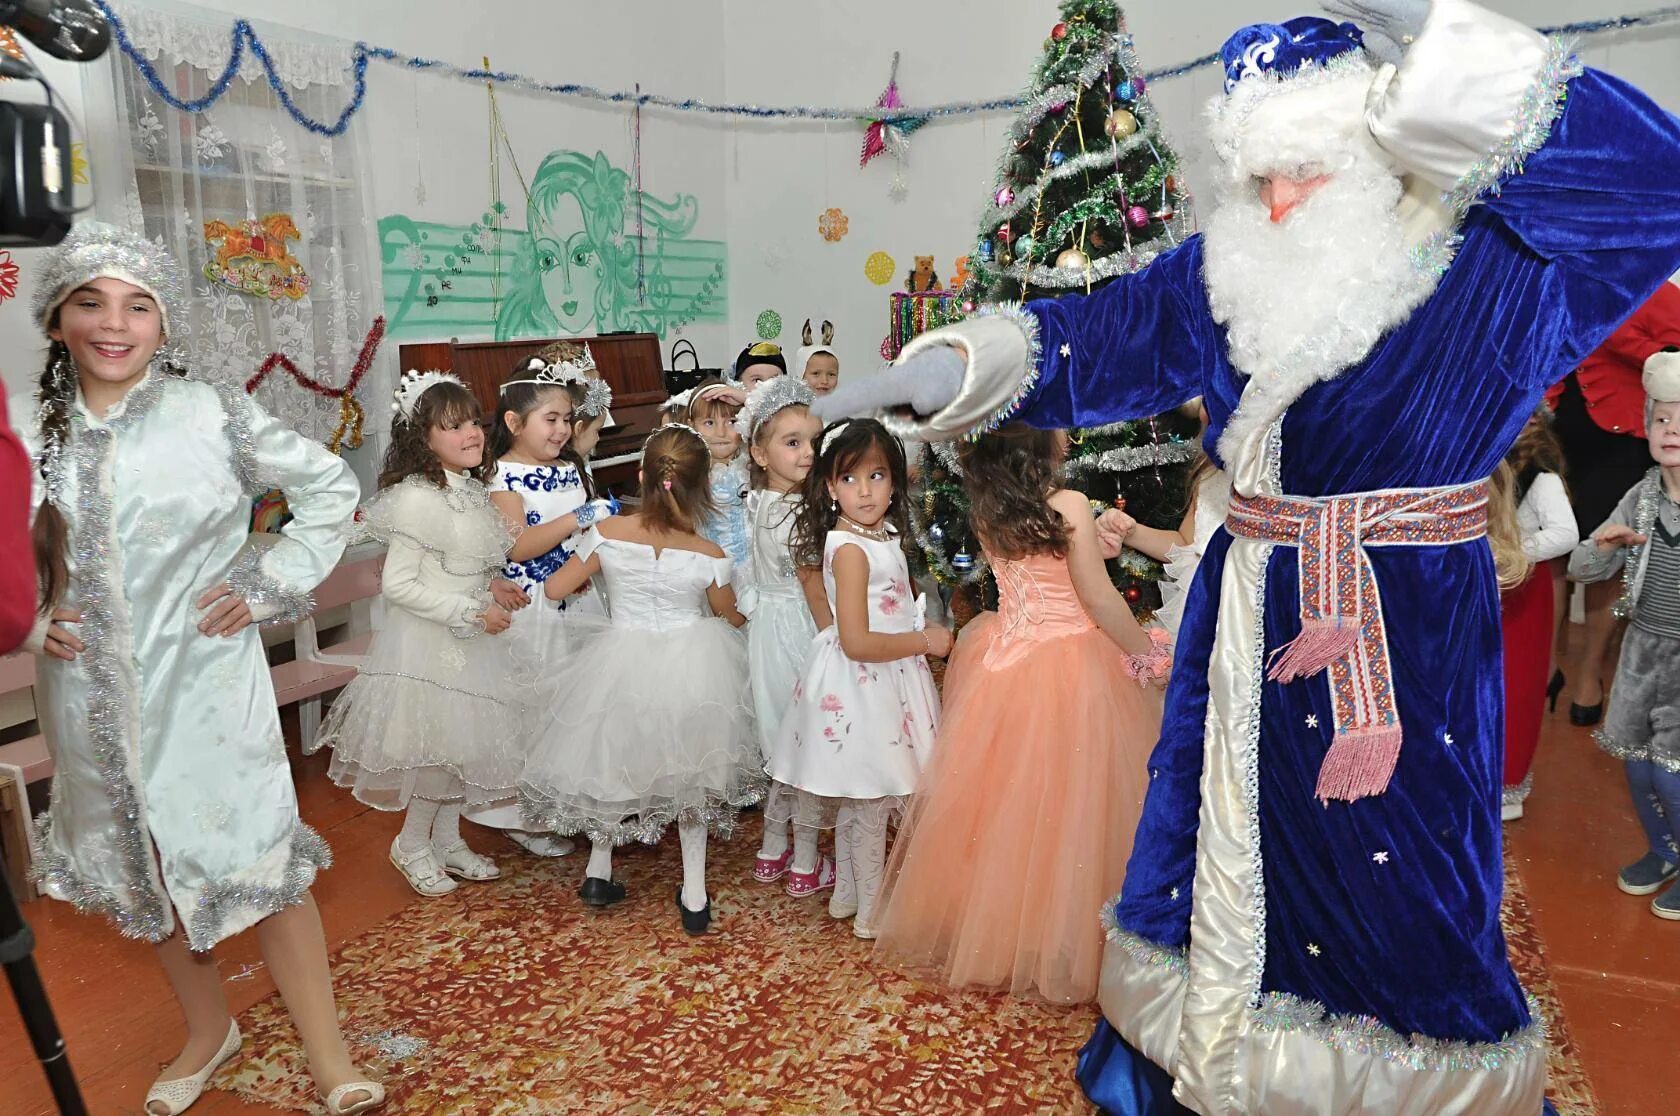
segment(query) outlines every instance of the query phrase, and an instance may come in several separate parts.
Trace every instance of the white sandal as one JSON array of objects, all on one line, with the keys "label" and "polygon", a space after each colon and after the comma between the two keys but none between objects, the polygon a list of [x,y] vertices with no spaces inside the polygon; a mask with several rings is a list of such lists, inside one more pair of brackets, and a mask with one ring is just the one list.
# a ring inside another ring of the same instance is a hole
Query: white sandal
[{"label": "white sandal", "polygon": [[434,848],[446,873],[469,881],[480,882],[498,879],[501,874],[499,868],[493,860],[472,850],[463,839],[445,849]]},{"label": "white sandal", "polygon": [[[228,1032],[219,1050],[199,1072],[191,1076],[155,1082],[148,1091],[142,1110],[149,1116],[178,1116],[199,1100],[210,1077],[241,1049],[242,1036],[236,1023],[230,1019]],[[158,1103],[166,1105],[166,1113],[156,1113],[152,1106]]]},{"label": "white sandal", "polygon": [[[370,1111],[382,1105],[386,1099],[384,1087],[378,1083],[370,1081],[355,1081],[338,1086],[322,1099],[329,1116],[352,1116]],[[345,1096],[359,1091],[366,1092],[368,1096],[347,1105],[343,1101]]]},{"label": "white sandal", "polygon": [[444,873],[432,848],[429,844],[417,852],[405,853],[401,846],[400,837],[393,840],[390,852],[390,861],[403,874],[414,891],[424,897],[432,898],[447,895],[457,888],[457,884]]},{"label": "white sandal", "polygon": [[575,851],[576,845],[571,839],[545,833],[535,833],[517,830],[509,830],[505,832],[509,839],[532,855],[548,858],[562,857]]}]

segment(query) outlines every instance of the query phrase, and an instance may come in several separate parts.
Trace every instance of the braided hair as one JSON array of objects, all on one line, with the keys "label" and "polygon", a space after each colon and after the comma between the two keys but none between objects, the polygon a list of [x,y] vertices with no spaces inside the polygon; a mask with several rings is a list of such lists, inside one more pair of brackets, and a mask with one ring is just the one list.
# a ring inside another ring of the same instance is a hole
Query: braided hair
[{"label": "braided hair", "polygon": [[692,533],[703,518],[715,511],[710,489],[710,453],[703,439],[692,428],[673,424],[656,430],[645,443],[641,468],[642,482],[640,516],[651,530],[669,533]]},{"label": "braided hair", "polygon": [[37,510],[32,527],[32,542],[39,583],[38,609],[41,615],[48,615],[63,597],[69,581],[67,557],[70,529],[59,504],[71,432],[71,409],[78,385],[74,364],[63,341],[53,340],[36,390],[39,407],[37,422],[40,445],[36,463],[42,479],[45,498]]}]

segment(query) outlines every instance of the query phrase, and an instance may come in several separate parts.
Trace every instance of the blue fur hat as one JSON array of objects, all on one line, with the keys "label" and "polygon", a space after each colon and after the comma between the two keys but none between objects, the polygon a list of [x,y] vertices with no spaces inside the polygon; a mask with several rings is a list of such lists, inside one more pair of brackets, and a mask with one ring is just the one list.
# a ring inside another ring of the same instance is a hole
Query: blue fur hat
[{"label": "blue fur hat", "polygon": [[1260,23],[1241,28],[1225,42],[1220,53],[1225,72],[1225,90],[1228,94],[1244,78],[1255,75],[1288,76],[1306,65],[1322,65],[1335,58],[1363,48],[1363,32],[1353,23],[1340,23],[1314,16],[1302,16],[1280,24]]}]

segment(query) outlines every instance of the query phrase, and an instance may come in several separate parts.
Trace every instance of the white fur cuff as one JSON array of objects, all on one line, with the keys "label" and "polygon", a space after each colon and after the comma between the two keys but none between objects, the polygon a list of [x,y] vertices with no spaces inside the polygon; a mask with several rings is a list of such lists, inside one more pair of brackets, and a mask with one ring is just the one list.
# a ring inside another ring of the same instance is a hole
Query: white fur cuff
[{"label": "white fur cuff", "polygon": [[1012,307],[983,312],[966,320],[922,334],[906,345],[897,362],[902,363],[932,346],[960,346],[967,351],[967,369],[957,399],[922,422],[891,416],[882,420],[897,437],[923,441],[940,441],[980,435],[1005,423],[1019,410],[1037,381],[1037,319],[1027,310]]},{"label": "white fur cuff", "polygon": [[1408,173],[1419,176],[1443,192],[1451,188],[1506,142],[1519,122],[1521,109],[1549,60],[1549,40],[1527,26],[1463,0],[1435,0],[1423,30],[1398,68],[1384,67],[1372,89],[1366,118],[1374,138]]}]

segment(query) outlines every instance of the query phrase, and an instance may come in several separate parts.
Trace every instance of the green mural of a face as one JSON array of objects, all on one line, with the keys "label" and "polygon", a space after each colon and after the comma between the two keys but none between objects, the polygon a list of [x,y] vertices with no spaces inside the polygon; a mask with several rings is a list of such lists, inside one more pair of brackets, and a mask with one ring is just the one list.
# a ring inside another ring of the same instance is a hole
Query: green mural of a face
[{"label": "green mural of a face", "polygon": [[548,220],[544,232],[534,237],[533,246],[546,306],[557,321],[559,332],[567,334],[584,334],[595,316],[595,302],[605,268],[601,256],[583,225],[581,207],[572,197],[566,196]]},{"label": "green mural of a face", "polygon": [[493,336],[500,339],[573,335],[627,330],[663,333],[690,323],[726,321],[726,252],[723,242],[687,238],[699,214],[695,197],[680,193],[669,201],[643,191],[638,203],[642,234],[637,236],[638,201],[627,172],[612,165],[601,152],[555,151],[544,159],[530,182],[525,231],[506,227],[509,211],[498,205],[467,227],[420,222],[398,214],[380,219],[387,331],[397,338]]}]

